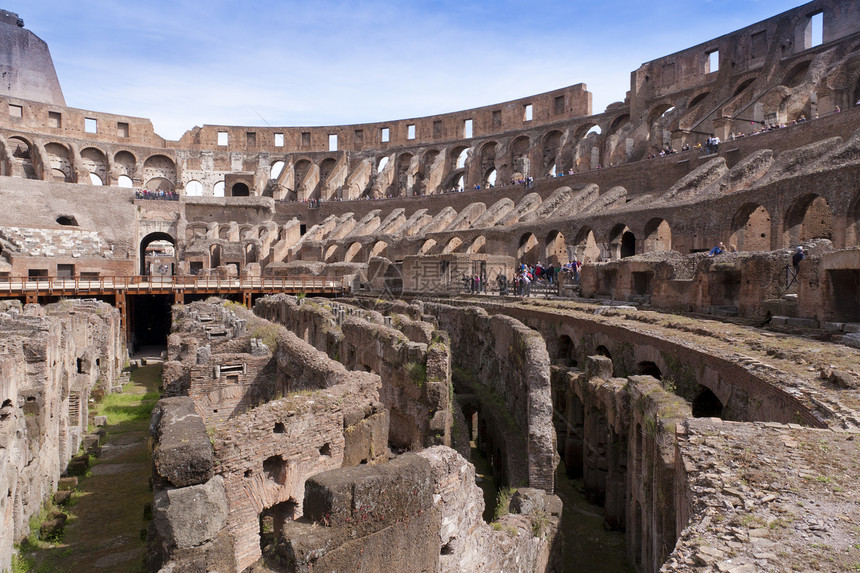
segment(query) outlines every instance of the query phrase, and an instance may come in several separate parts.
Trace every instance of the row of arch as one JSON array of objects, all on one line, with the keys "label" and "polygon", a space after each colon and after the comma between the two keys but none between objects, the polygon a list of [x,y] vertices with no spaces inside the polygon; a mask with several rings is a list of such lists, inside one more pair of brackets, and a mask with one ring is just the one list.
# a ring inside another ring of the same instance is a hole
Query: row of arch
[{"label": "row of arch", "polygon": [[[516,240],[515,245],[500,250],[494,246],[489,254],[508,254],[525,263],[563,264],[574,259],[581,261],[616,260],[639,254],[669,251],[673,249],[672,227],[669,221],[661,217],[652,217],[641,228],[642,234],[638,237],[632,228],[624,223],[616,223],[604,234],[598,235],[592,227],[587,225],[580,227],[574,234],[566,236],[560,229],[553,229],[540,237],[529,231],[522,233]],[[814,239],[833,239],[833,213],[826,198],[812,193],[800,196],[790,204],[783,217],[780,235],[775,241],[771,214],[765,206],[757,203],[747,203],[740,206],[733,215],[726,235],[714,239],[742,251],[764,251],[792,246]],[[490,244],[486,235],[451,236],[448,232],[436,237],[429,237],[412,248],[415,255],[434,255],[458,253],[471,254],[489,253]],[[323,262],[366,262],[373,256],[390,257],[389,241],[379,240],[371,242],[356,240],[349,243],[328,245],[323,254]],[[860,192],[849,208],[846,241],[847,246],[860,244]]]}]

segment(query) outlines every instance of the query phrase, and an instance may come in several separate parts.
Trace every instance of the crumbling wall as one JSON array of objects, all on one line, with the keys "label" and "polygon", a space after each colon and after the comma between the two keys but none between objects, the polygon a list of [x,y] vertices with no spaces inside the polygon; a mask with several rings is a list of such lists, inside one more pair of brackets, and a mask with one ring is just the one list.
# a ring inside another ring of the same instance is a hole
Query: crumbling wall
[{"label": "crumbling wall", "polygon": [[491,453],[502,465],[497,468],[502,482],[512,484],[524,483],[551,493],[554,489],[554,469],[557,464],[556,439],[552,421],[552,406],[550,386],[549,356],[542,336],[515,319],[503,315],[489,316],[483,309],[461,308],[434,303],[424,303],[424,311],[436,318],[441,329],[450,333],[453,363],[472,375],[463,377],[462,394],[473,394],[480,404],[479,423],[486,426],[492,435],[493,447]]},{"label": "crumbling wall", "polygon": [[[385,461],[388,455],[388,413],[379,401],[379,377],[371,373],[350,372],[284,329],[236,307],[226,310],[220,300],[194,303],[173,313],[182,323],[171,337],[170,364],[174,381],[183,378],[182,369],[194,374],[225,364],[266,365],[258,369],[255,381],[189,375],[188,395],[161,399],[154,412],[150,430],[156,440],[154,451],[154,520],[150,535],[149,568],[171,563],[180,567],[200,566],[208,569],[243,570],[262,556],[260,518],[263,513],[274,513],[279,527],[300,515],[305,480],[313,474],[338,467]],[[253,388],[261,402],[251,401],[236,409],[235,397]],[[215,415],[221,398],[230,416]],[[211,332],[227,333],[213,344]],[[263,344],[254,335],[264,333]],[[197,363],[206,360],[202,371]]]},{"label": "crumbling wall", "polygon": [[287,571],[341,570],[374,572],[387,569],[446,572],[524,572],[561,570],[558,532],[561,504],[557,497],[535,489],[521,489],[514,495],[511,512],[492,525],[485,523],[481,516],[484,506],[481,490],[475,484],[474,467],[453,450],[437,445],[416,454],[404,454],[388,464],[335,470],[320,474],[307,481],[303,518],[288,524],[278,538],[278,554]]},{"label": "crumbling wall", "polygon": [[12,544],[29,534],[29,520],[54,491],[67,463],[78,451],[89,421],[89,398],[95,386],[110,393],[126,359],[125,342],[118,312],[108,304],[92,301],[65,301],[46,307],[27,305],[22,312],[21,305],[5,303],[0,318],[0,488],[4,493],[0,500],[0,570],[10,568]]},{"label": "crumbling wall", "polygon": [[450,401],[450,351],[447,335],[426,322],[412,319],[402,314],[384,317],[380,313],[322,299],[300,301],[287,295],[275,295],[258,300],[253,310],[256,314],[284,325],[298,336],[342,363],[348,369],[378,373],[382,381],[381,398],[390,414],[391,422],[389,438],[393,447],[414,449],[437,444],[450,445],[452,420]]}]

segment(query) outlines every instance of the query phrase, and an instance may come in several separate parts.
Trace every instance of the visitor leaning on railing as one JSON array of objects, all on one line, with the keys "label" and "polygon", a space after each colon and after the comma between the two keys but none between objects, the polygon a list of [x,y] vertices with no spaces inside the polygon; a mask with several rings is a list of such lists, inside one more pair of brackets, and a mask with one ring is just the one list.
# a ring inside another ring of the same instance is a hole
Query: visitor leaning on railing
[{"label": "visitor leaning on railing", "polygon": [[174,191],[170,191],[158,190],[154,191],[146,190],[135,191],[135,199],[156,200],[179,201],[179,194]]}]

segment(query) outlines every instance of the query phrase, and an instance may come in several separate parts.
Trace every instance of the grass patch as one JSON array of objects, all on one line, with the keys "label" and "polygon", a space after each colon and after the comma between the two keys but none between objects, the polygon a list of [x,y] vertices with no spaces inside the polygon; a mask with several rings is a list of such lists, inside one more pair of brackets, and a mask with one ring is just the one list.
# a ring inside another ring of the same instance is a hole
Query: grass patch
[{"label": "grass patch", "polygon": [[511,487],[501,487],[498,491],[494,515],[494,519],[497,520],[508,514],[512,495],[516,492],[516,489]]}]

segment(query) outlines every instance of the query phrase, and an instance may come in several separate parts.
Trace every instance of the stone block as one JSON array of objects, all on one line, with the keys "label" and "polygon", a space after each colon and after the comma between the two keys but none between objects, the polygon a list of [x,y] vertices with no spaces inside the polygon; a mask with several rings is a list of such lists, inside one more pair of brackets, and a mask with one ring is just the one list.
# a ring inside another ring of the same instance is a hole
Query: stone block
[{"label": "stone block", "polygon": [[209,482],[214,474],[214,461],[211,443],[202,419],[196,411],[192,399],[188,397],[163,398],[156,404],[151,421],[150,431],[155,430],[158,441],[153,454],[153,461],[157,474],[170,482],[173,486],[182,487]]},{"label": "stone block", "polygon": [[65,491],[76,490],[78,483],[77,477],[65,477],[59,479],[58,484],[58,491]]},{"label": "stone block", "polygon": [[784,326],[788,324],[789,317],[785,316],[772,316],[770,323],[773,326]]},{"label": "stone block", "polygon": [[843,328],[843,332],[848,333],[860,333],[860,323],[845,323]]},{"label": "stone block", "polygon": [[797,318],[789,318],[787,322],[789,326],[797,328],[819,328],[819,323],[816,319]]},{"label": "stone block", "polygon": [[843,331],[844,327],[844,323],[832,322],[825,322],[821,324],[823,329],[829,331],[834,331],[836,332]]},{"label": "stone block", "polygon": [[72,495],[72,491],[68,490],[64,490],[62,491],[58,491],[54,493],[53,500],[55,504],[60,505],[65,505],[70,500]]},{"label": "stone block", "polygon": [[94,425],[98,427],[102,427],[107,425],[108,419],[107,421],[107,416],[101,415],[94,417]]},{"label": "stone block", "polygon": [[856,348],[860,348],[860,334],[855,334],[846,334],[841,337],[841,342],[846,345]]},{"label": "stone block", "polygon": [[216,476],[204,484],[178,488],[170,488],[155,492],[153,506],[153,519],[158,536],[168,545],[182,549],[200,545],[214,538],[225,525],[228,512],[228,505],[223,480],[220,476]]}]

